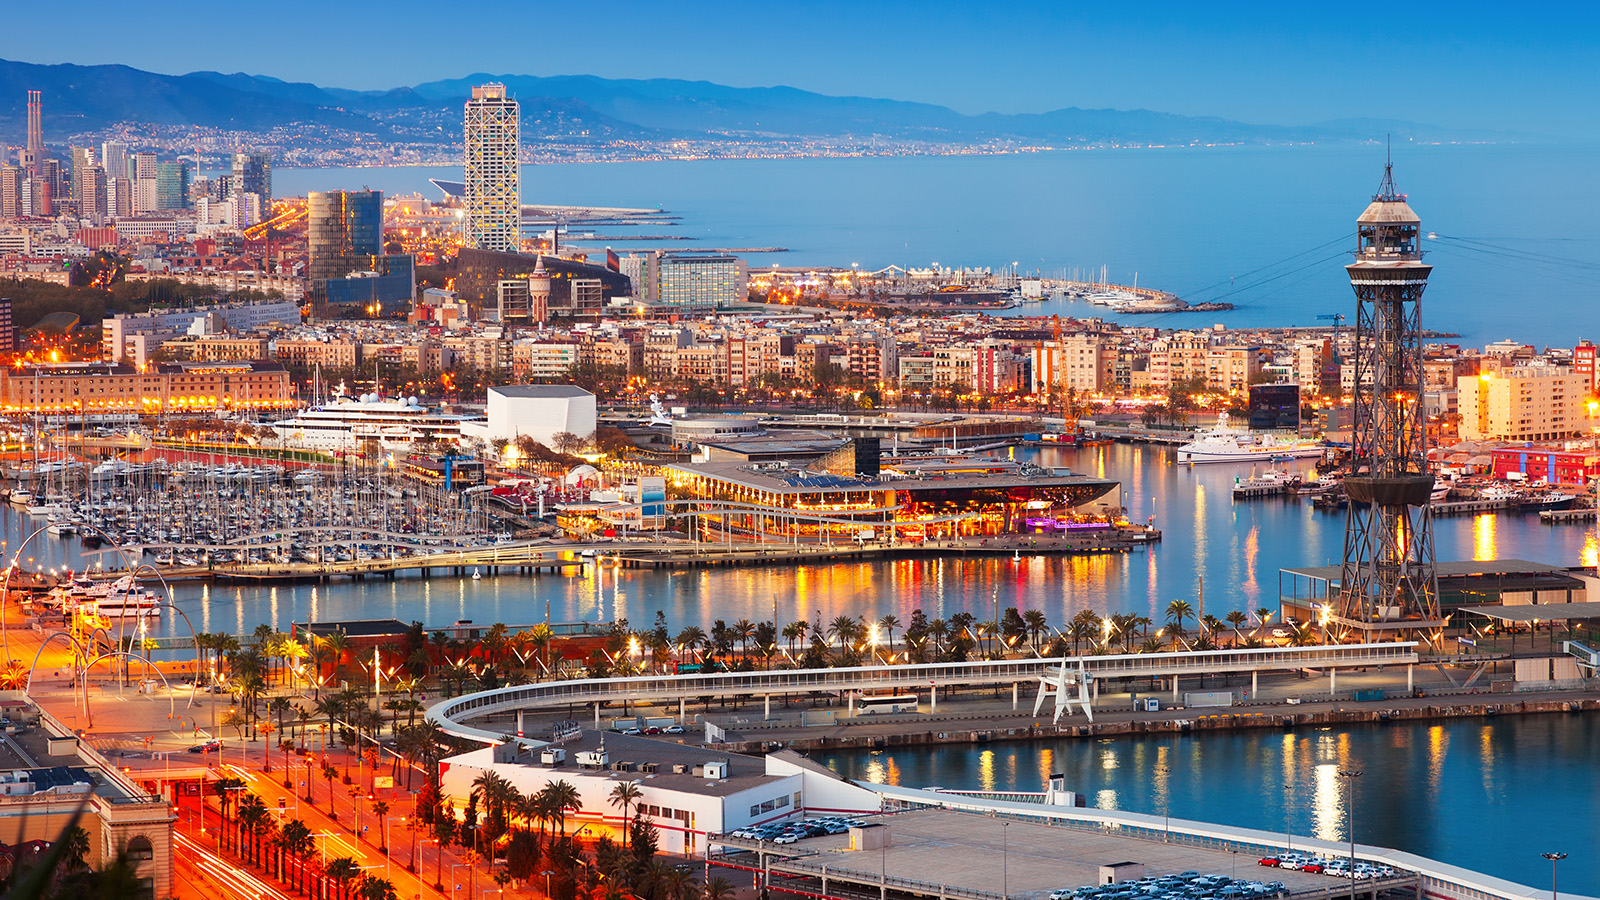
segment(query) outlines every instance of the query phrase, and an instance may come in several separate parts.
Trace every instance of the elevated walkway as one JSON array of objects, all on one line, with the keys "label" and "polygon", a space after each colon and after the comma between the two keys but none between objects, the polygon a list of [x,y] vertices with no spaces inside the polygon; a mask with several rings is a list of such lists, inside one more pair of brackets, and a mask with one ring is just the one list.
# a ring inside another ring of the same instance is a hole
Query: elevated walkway
[{"label": "elevated walkway", "polygon": [[1093,681],[1114,678],[1173,678],[1198,675],[1247,674],[1269,671],[1326,670],[1331,676],[1339,668],[1416,664],[1419,660],[1415,642],[1156,653],[907,665],[666,676],[641,676],[549,682],[495,689],[440,701],[429,708],[426,715],[446,732],[471,739],[497,743],[506,731],[473,727],[465,723],[481,717],[592,705],[597,719],[603,704],[648,701],[680,701],[739,696],[763,696],[769,707],[772,695],[866,691],[928,691],[936,711],[939,686],[971,687],[1036,684],[1044,677],[1054,677],[1064,665],[1083,672]]}]

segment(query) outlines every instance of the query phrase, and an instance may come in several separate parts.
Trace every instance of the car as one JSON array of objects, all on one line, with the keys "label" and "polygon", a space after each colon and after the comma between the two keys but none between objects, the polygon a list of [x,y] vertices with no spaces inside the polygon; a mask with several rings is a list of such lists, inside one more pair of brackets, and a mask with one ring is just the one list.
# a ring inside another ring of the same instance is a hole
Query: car
[{"label": "car", "polygon": [[1279,865],[1279,858],[1274,856],[1272,857],[1264,857],[1258,860],[1259,866],[1276,867]]},{"label": "car", "polygon": [[637,727],[631,727],[621,731],[625,735],[630,735],[635,736],[640,735],[643,733],[641,729]]},{"label": "car", "polygon": [[208,753],[221,750],[223,745],[222,740],[213,739],[190,747],[187,752],[192,753]]},{"label": "car", "polygon": [[797,842],[799,836],[793,833],[785,833],[777,836],[772,839],[773,844],[792,844]]},{"label": "car", "polygon": [[1324,872],[1326,868],[1322,862],[1313,861],[1306,863],[1300,867],[1301,871],[1314,874],[1320,874]]},{"label": "car", "polygon": [[652,726],[645,729],[643,733],[646,735],[659,735],[663,733],[663,728]]},{"label": "car", "polygon": [[681,725],[674,724],[666,727],[664,730],[664,734],[675,735],[680,735],[685,733],[685,728]]}]

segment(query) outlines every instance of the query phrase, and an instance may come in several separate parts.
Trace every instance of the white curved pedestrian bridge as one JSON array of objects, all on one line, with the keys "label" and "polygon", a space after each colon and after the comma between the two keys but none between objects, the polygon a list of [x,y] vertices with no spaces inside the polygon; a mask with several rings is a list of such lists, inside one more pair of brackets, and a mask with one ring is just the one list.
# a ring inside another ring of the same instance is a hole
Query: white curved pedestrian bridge
[{"label": "white curved pedestrian bridge", "polygon": [[1298,670],[1327,671],[1331,680],[1337,670],[1360,667],[1415,665],[1419,660],[1414,641],[1366,644],[1153,653],[921,664],[567,680],[500,688],[443,700],[432,705],[425,715],[447,733],[474,740],[498,743],[507,730],[477,727],[469,723],[486,717],[593,706],[596,719],[603,704],[648,701],[688,701],[702,698],[763,697],[770,706],[770,697],[814,692],[833,693],[857,691],[927,690],[936,709],[939,688],[1034,684],[1059,672],[1063,664],[1097,681],[1115,678],[1174,678],[1188,676],[1238,674]]}]

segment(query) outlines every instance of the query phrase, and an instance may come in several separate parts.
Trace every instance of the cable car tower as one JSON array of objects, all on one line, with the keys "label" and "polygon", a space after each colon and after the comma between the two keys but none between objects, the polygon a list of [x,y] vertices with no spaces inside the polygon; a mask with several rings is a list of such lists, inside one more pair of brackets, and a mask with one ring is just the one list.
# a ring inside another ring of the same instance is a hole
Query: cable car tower
[{"label": "cable car tower", "polygon": [[1386,161],[1384,177],[1371,203],[1358,219],[1358,246],[1354,261],[1346,267],[1357,298],[1352,457],[1344,484],[1349,500],[1337,611],[1332,617],[1339,629],[1365,640],[1418,639],[1431,643],[1441,628],[1430,500],[1434,482],[1426,459],[1420,303],[1431,270],[1419,247],[1420,220],[1394,186],[1391,162]]}]

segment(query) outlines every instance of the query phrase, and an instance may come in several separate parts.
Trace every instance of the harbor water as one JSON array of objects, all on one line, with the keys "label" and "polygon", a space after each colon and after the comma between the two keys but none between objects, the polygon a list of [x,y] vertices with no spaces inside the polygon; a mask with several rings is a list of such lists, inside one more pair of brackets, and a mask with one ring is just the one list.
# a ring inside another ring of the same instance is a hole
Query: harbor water
[{"label": "harbor water", "polygon": [[[830,621],[838,615],[908,618],[918,608],[934,619],[966,609],[986,621],[1009,606],[1040,609],[1058,627],[1082,608],[1102,613],[1136,613],[1162,623],[1171,600],[1186,599],[1220,618],[1232,610],[1277,609],[1278,568],[1336,563],[1342,552],[1344,514],[1315,511],[1304,499],[1278,498],[1234,501],[1230,490],[1235,477],[1251,473],[1249,464],[1179,467],[1170,448],[1137,444],[1074,449],[1015,450],[1016,456],[1121,482],[1122,501],[1136,522],[1151,521],[1165,533],[1162,542],[1134,552],[1069,556],[923,558],[817,565],[671,570],[622,569],[593,563],[572,567],[564,574],[472,576],[436,570],[428,580],[413,572],[389,578],[266,585],[186,582],[172,585],[173,600],[202,631],[246,634],[262,623],[287,631],[293,622],[391,618],[438,627],[464,619],[517,626],[550,621],[603,623],[623,619],[647,628],[660,610],[674,629],[726,620]],[[1526,558],[1555,564],[1594,565],[1600,552],[1593,523],[1547,526],[1533,515],[1487,514],[1436,521],[1438,559]],[[82,566],[77,540],[41,534],[16,552],[29,530],[44,524],[0,504],[5,554],[33,567]],[[156,629],[161,634],[183,633],[181,621],[166,615]],[[1289,468],[1309,472],[1312,464],[1299,460]],[[121,554],[99,554],[109,567]]]},{"label": "harbor water", "polygon": [[[1349,793],[1339,770],[1357,770],[1353,820],[1358,843],[1392,847],[1548,891],[1551,865],[1539,855],[1551,851],[1570,853],[1559,874],[1561,892],[1600,896],[1600,871],[1592,852],[1600,841],[1600,790],[1594,760],[1600,737],[1600,716],[1582,715],[1504,716],[1479,720],[1176,735],[811,753],[811,757],[848,777],[872,782],[961,789],[1041,791],[1050,773],[1064,773],[1068,789],[1087,795],[1087,805],[1277,832],[1341,842],[1349,840]],[[1240,877],[1257,877],[1257,859],[1238,859]]]}]

